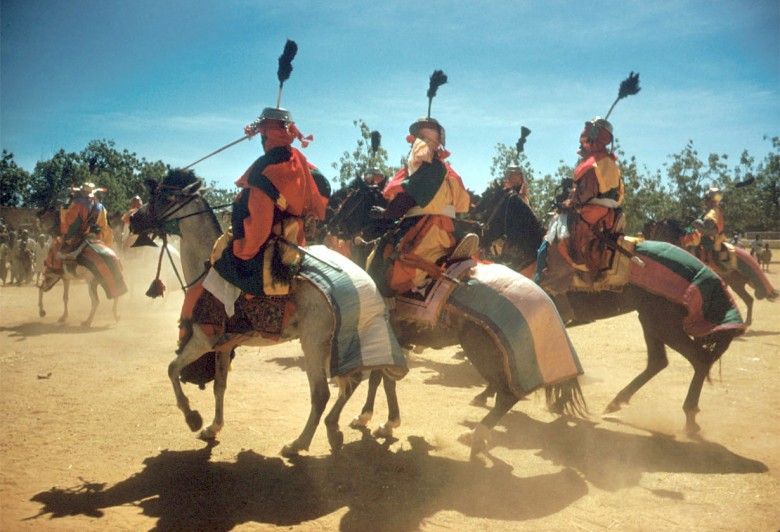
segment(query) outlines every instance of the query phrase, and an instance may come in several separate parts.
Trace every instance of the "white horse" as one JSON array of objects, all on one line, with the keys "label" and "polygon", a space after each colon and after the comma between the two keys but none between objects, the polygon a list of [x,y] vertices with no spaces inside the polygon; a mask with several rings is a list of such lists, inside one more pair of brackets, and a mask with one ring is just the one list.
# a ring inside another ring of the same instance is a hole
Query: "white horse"
[{"label": "white horse", "polygon": [[[181,254],[184,277],[190,285],[204,275],[204,262],[209,260],[213,244],[222,234],[217,218],[199,191],[201,183],[192,173],[174,170],[168,174],[161,186],[147,182],[152,190],[150,202],[136,212],[131,220],[131,230],[136,233],[160,230],[166,222],[177,219],[181,238]],[[330,308],[318,289],[308,280],[299,277],[292,283],[297,309],[281,336],[285,341],[300,337],[311,394],[311,410],[306,425],[298,438],[283,447],[282,454],[288,457],[308,448],[330,395],[326,378],[330,341],[334,324]],[[521,397],[510,385],[505,374],[503,359],[490,334],[472,320],[454,315],[449,322],[434,330],[424,331],[394,321],[393,325],[403,345],[410,341],[415,344],[433,347],[461,344],[479,372],[498,391],[496,405],[475,429],[472,438],[472,456],[486,449],[488,433]],[[191,430],[200,430],[203,422],[199,413],[191,409],[181,384],[182,369],[213,350],[220,337],[207,335],[199,326],[192,326],[192,335],[169,366],[169,374],[177,402]],[[224,426],[223,404],[230,359],[229,351],[216,352],[214,381],[215,413],[213,422],[199,433],[201,438],[213,440]],[[546,388],[548,404],[556,412],[582,413],[583,400],[574,376]],[[338,425],[340,413],[360,378],[355,374],[325,419],[328,439],[333,450],[338,450],[344,441]],[[541,292],[544,304],[555,310],[549,299]],[[268,344],[268,340],[258,340],[250,345]],[[521,277],[517,274],[507,270],[513,279]],[[558,333],[566,335],[561,323]]]},{"label": "white horse", "polygon": [[[204,266],[209,260],[214,242],[223,234],[214,212],[200,193],[201,182],[190,172],[171,171],[161,186],[149,181],[151,200],[134,214],[131,220],[131,228],[134,233],[142,233],[152,228],[160,229],[165,222],[176,220],[181,234],[180,255],[184,280],[190,287],[205,276]],[[220,339],[220,335],[210,335],[193,323],[192,335],[180,349],[167,369],[175,395],[178,408],[183,412],[188,425],[193,432],[200,430],[199,437],[205,440],[214,440],[224,425],[224,399],[230,362],[230,350],[215,352],[214,347]],[[279,342],[299,339],[304,353],[306,371],[310,389],[311,405],[309,417],[300,435],[281,449],[282,456],[295,456],[301,451],[308,450],[330,396],[328,381],[328,366],[331,354],[331,340],[335,324],[331,307],[318,287],[304,277],[296,277],[291,284],[295,302],[295,310],[281,334]],[[213,421],[204,429],[201,414],[191,408],[181,382],[182,369],[209,354],[215,354],[214,386],[215,408]],[[340,410],[333,409],[325,419],[328,440],[332,449],[337,450],[343,445],[343,435],[338,426]],[[361,379],[360,373],[356,372],[343,381],[342,392],[347,399]],[[258,336],[242,340],[241,345],[261,346],[279,343]]]},{"label": "white horse", "polygon": [[[46,313],[43,302],[43,294],[52,289],[61,279],[63,284],[63,313],[58,320],[59,323],[65,323],[69,316],[68,309],[70,286],[71,281],[77,281],[84,280],[87,284],[91,303],[90,312],[87,318],[80,323],[85,327],[90,327],[94,318],[99,304],[98,287],[98,281],[88,269],[76,264],[74,268],[65,267],[63,273],[56,273],[45,267],[39,289],[38,305],[40,317],[45,317]],[[118,298],[112,299],[112,313],[115,321],[119,321],[120,317],[118,309]]]}]

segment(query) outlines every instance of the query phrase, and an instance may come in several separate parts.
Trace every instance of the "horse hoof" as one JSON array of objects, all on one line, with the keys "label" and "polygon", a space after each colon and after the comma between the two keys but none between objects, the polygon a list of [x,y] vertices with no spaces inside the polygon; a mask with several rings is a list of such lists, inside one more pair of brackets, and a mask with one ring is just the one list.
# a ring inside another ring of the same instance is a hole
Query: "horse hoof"
[{"label": "horse hoof", "polygon": [[608,404],[606,408],[604,409],[603,414],[607,414],[616,412],[620,410],[621,410],[621,404],[617,402],[613,401]]},{"label": "horse hoof", "polygon": [[399,426],[400,426],[400,419],[396,421],[388,421],[380,425],[372,434],[376,438],[393,438],[393,430]]},{"label": "horse hoof", "polygon": [[357,428],[366,427],[372,418],[373,412],[364,412],[357,416],[351,421],[349,426],[352,428]]},{"label": "horse hoof", "polygon": [[79,325],[86,328],[91,327],[91,322],[89,321],[84,321]]},{"label": "horse hoof", "polygon": [[197,411],[193,411],[186,414],[185,419],[188,426],[190,430],[194,432],[202,428],[203,422],[201,415]]},{"label": "horse hoof", "polygon": [[478,395],[471,400],[469,404],[473,406],[486,406],[487,400],[485,397]]},{"label": "horse hoof", "polygon": [[44,310],[40,310],[42,311],[39,311],[39,317],[43,318],[44,317],[46,316],[46,312]]},{"label": "horse hoof", "polygon": [[199,439],[208,442],[216,440],[216,432],[213,431],[209,428],[208,428],[201,431],[198,436]]},{"label": "horse hoof", "polygon": [[288,458],[299,456],[300,450],[308,450],[300,446],[296,440],[294,442],[284,445],[280,453],[283,457]]}]

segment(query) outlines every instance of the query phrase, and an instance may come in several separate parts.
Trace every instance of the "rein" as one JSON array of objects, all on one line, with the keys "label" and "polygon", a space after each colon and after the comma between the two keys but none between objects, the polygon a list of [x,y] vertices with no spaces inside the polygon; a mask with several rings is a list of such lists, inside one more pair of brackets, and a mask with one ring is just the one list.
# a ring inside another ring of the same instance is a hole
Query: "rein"
[{"label": "rein", "polygon": [[215,210],[226,208],[231,206],[231,204],[226,204],[213,207],[207,206],[206,208],[178,217],[172,217],[178,212],[200,196],[194,195],[188,195],[186,201],[176,203],[172,205],[163,212],[161,216],[155,216],[156,223],[151,229],[160,235],[163,244],[161,248],[156,275],[156,277],[146,295],[153,298],[163,295],[165,287],[160,278],[163,256],[167,253],[172,268],[183,292],[194,286],[203,279],[207,273],[208,269],[204,269],[202,273],[190,283],[185,285],[168,248],[167,233],[164,228],[165,225],[172,222],[177,222],[195,216],[211,213]]}]

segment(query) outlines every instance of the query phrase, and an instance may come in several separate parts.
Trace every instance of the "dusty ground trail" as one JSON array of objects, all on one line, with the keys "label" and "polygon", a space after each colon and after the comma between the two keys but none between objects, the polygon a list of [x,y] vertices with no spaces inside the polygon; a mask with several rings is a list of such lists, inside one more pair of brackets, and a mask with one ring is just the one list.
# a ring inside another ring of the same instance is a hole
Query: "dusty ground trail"
[{"label": "dusty ground trail", "polygon": [[[368,434],[345,426],[361,407],[366,388],[362,385],[344,413],[345,449],[332,456],[321,425],[308,455],[290,461],[279,457],[280,448],[298,434],[308,413],[308,388],[298,342],[261,350],[241,348],[229,378],[225,427],[217,444],[206,445],[189,432],[177,407],[165,372],[174,350],[180,293],[154,302],[143,296],[144,286],[120,304],[122,319],[114,324],[109,305],[103,300],[91,330],[78,325],[88,308],[85,285],[72,286],[70,324],[59,326],[61,287],[47,294],[47,318],[38,318],[34,287],[0,287],[0,367],[3,379],[0,414],[4,435],[0,443],[0,530],[263,530],[278,527],[299,530],[779,530],[780,519],[780,303],[757,302],[751,331],[733,343],[702,393],[699,438],[684,436],[682,402],[692,373],[688,363],[676,353],[670,353],[670,366],[638,393],[629,407],[605,419],[598,415],[611,398],[645,365],[645,348],[635,313],[569,330],[585,368],[583,390],[593,416],[588,421],[558,420],[546,412],[540,396],[521,401],[496,429],[488,459],[474,463],[462,438],[486,412],[468,403],[482,385],[476,372],[451,349],[425,351],[413,358],[409,375],[399,384],[403,423],[391,441],[375,440]],[[208,423],[213,413],[213,394],[187,384],[187,392]],[[372,429],[385,418],[386,406],[380,397]],[[771,282],[780,286],[780,263],[771,264]]]}]

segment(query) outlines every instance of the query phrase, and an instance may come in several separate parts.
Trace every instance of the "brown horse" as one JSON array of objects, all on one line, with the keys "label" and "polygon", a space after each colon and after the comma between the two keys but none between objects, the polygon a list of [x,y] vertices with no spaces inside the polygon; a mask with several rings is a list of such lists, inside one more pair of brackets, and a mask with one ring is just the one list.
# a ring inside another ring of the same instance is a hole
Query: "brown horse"
[{"label": "brown horse", "polygon": [[[743,301],[747,308],[746,325],[750,325],[752,320],[754,298],[747,292],[746,286],[753,287],[756,298],[760,300],[765,298],[770,301],[774,301],[778,297],[778,293],[763,274],[760,266],[752,256],[741,248],[734,246],[734,250],[736,254],[737,269],[716,268],[716,271],[726,283]],[[643,227],[643,233],[646,239],[661,241],[682,247],[695,255],[695,249],[690,249],[683,244],[683,239],[686,234],[686,225],[677,220],[673,219],[665,219],[660,221],[648,220]]]},{"label": "brown horse", "polygon": [[[696,433],[701,429],[696,420],[700,395],[704,381],[708,378],[711,367],[725,352],[733,339],[745,330],[740,326],[717,330],[709,334],[693,337],[687,333],[683,323],[688,312],[685,308],[640,286],[630,284],[621,291],[599,292],[570,292],[568,295],[577,325],[637,311],[647,347],[647,367],[618,393],[606,407],[607,412],[617,411],[632,398],[635,393],[668,365],[666,347],[672,348],[689,361],[694,371],[683,406],[686,419],[685,430],[689,433]],[[531,272],[536,268],[537,255],[536,251],[541,247],[544,232],[541,224],[529,206],[523,202],[508,202],[499,194],[495,194],[492,206],[488,204],[481,207],[490,214],[483,235],[487,235],[482,247],[491,246],[490,235],[500,235],[516,252],[513,258],[513,264],[526,265],[523,272]],[[704,266],[704,273],[713,282],[720,284]]]}]

